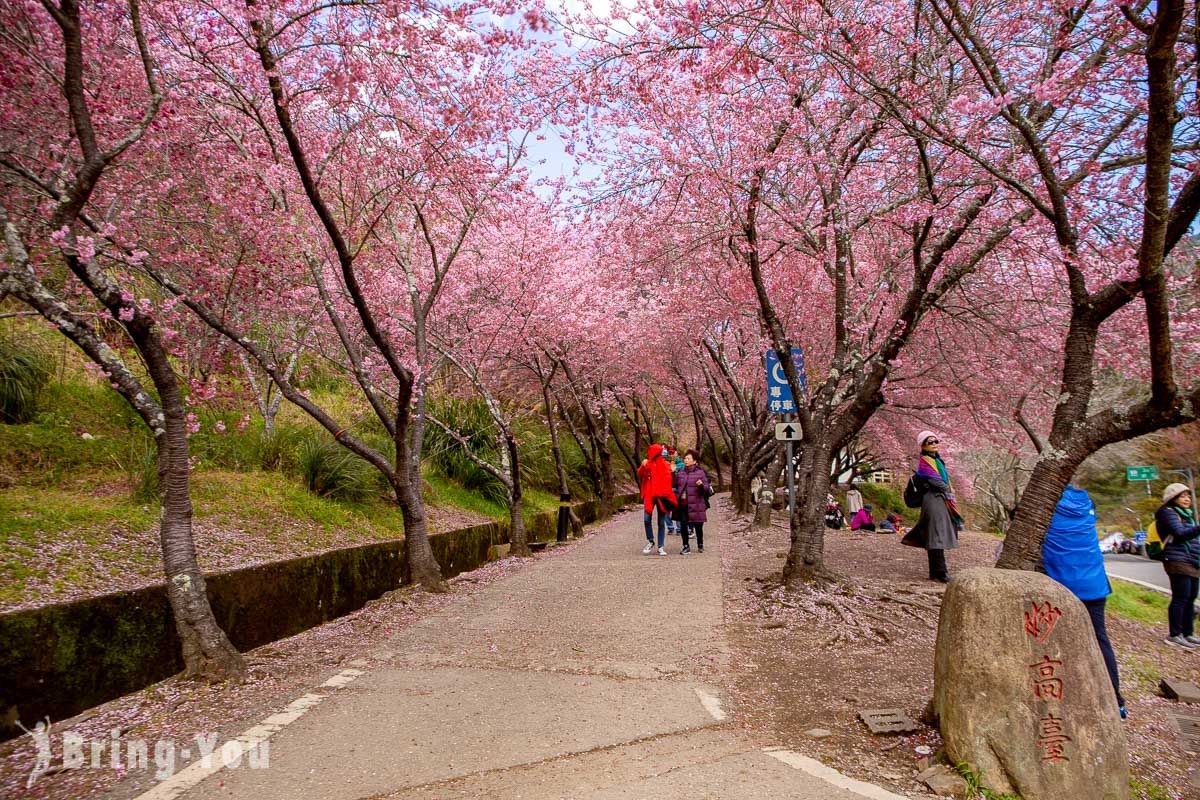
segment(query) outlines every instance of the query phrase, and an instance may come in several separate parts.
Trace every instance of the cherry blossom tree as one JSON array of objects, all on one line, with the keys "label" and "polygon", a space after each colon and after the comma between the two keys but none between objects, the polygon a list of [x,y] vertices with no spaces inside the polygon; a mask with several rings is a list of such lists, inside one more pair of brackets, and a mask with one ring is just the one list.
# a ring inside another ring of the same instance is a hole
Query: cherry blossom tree
[{"label": "cherry blossom tree", "polygon": [[[1200,206],[1200,174],[1197,170],[1196,98],[1189,88],[1196,52],[1180,40],[1188,15],[1183,1],[1134,6],[1111,3],[1074,8],[1035,3],[969,11],[952,0],[928,4],[930,21],[949,34],[955,46],[947,57],[968,69],[976,94],[956,101],[957,123],[927,114],[912,101],[901,101],[914,128],[958,151],[1037,216],[1065,304],[1068,319],[1058,345],[1063,355],[1047,435],[1026,424],[1039,456],[1013,516],[999,566],[1030,569],[1039,561],[1042,539],[1061,492],[1083,460],[1103,446],[1195,419],[1200,387],[1181,388],[1176,377],[1178,360],[1195,352],[1195,339],[1179,337],[1179,316],[1171,311],[1172,280],[1164,261],[1192,225]],[[1096,373],[1104,353],[1123,350],[1130,356],[1121,367],[1128,374],[1145,369],[1144,394],[1129,403],[1097,404]],[[963,134],[983,130],[995,131],[986,148]],[[1144,348],[1139,357],[1127,352],[1132,341]],[[1019,31],[1021,46],[1011,45]]]},{"label": "cherry blossom tree", "polygon": [[[467,457],[504,486],[510,517],[510,553],[515,556],[530,556],[524,520],[522,466],[516,423],[548,390],[546,381],[542,381],[535,396],[522,366],[531,358],[540,365],[537,335],[541,321],[551,316],[561,299],[554,273],[557,236],[549,210],[532,197],[507,203],[503,214],[494,215],[480,231],[478,251],[467,255],[431,328],[430,345],[464,378],[484,404],[496,432],[495,460],[476,454],[463,434],[432,415],[429,420],[460,442]],[[560,484],[565,484],[560,452],[555,455]],[[550,435],[557,451],[556,433],[552,426]]]},{"label": "cherry blossom tree", "polygon": [[[0,273],[0,298],[12,296],[34,309],[98,365],[117,392],[127,399],[154,435],[161,496],[160,537],[169,600],[183,650],[186,675],[213,679],[236,678],[245,672],[245,662],[217,624],[209,604],[194,546],[189,478],[188,423],[182,384],[175,370],[170,333],[148,297],[138,298],[137,266],[148,254],[119,233],[126,220],[121,210],[140,201],[137,187],[126,186],[120,175],[165,114],[160,69],[148,39],[139,2],[83,9],[75,0],[43,4],[44,16],[33,3],[4,7],[0,45],[10,78],[3,86],[1,162],[6,188],[0,207],[7,261]],[[122,335],[123,354],[92,320],[96,314],[113,321]],[[141,361],[141,368],[128,363],[131,352]]]},{"label": "cherry blossom tree", "polygon": [[291,1],[268,6],[250,2],[215,17],[202,10],[172,21],[171,35],[183,69],[191,70],[198,116],[206,115],[245,173],[258,179],[243,186],[266,214],[250,222],[273,227],[303,263],[304,278],[315,288],[340,351],[338,357],[388,438],[390,453],[375,447],[296,387],[273,355],[178,270],[156,270],[153,277],[205,322],[237,344],[267,374],[284,395],[330,432],[340,444],[369,462],[386,477],[404,514],[409,567],[413,580],[435,591],[447,588],[428,542],[420,474],[429,385],[438,357],[431,346],[429,325],[449,277],[480,219],[500,205],[520,180],[521,120],[500,55],[519,41],[521,35],[497,28],[479,8],[414,8],[402,3],[322,5]]},{"label": "cherry blossom tree", "polygon": [[[990,178],[972,171],[961,154],[897,121],[895,104],[860,74],[865,73],[903,96],[917,96],[941,109],[964,91],[955,74],[927,73],[915,58],[929,42],[926,29],[912,30],[911,11],[899,6],[845,7],[826,13],[818,6],[776,6],[745,13],[725,8],[708,17],[691,7],[663,5],[660,15],[647,21],[626,20],[637,32],[600,50],[599,62],[637,87],[653,76],[663,84],[637,95],[636,116],[616,102],[613,117],[636,125],[610,173],[610,183],[660,208],[658,224],[679,226],[724,248],[722,283],[756,303],[765,343],[786,354],[795,344],[804,346],[808,367],[807,390],[789,358],[782,361],[805,440],[798,459],[796,510],[785,577],[789,582],[824,576],[822,517],[834,455],[851,443],[888,399],[886,389],[904,354],[923,345],[916,331],[979,265],[992,257],[1033,213],[1003,196]],[[878,37],[880,26],[896,30],[896,37]]]}]

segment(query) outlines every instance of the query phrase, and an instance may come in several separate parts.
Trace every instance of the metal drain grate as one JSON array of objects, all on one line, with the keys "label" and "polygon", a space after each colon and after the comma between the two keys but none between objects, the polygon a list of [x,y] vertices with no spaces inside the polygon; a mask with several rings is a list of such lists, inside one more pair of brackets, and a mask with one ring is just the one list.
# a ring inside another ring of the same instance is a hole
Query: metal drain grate
[{"label": "metal drain grate", "polygon": [[1167,715],[1176,725],[1180,733],[1180,742],[1184,749],[1190,752],[1200,753],[1200,716],[1195,716],[1175,713]]},{"label": "metal drain grate", "polygon": [[868,728],[873,735],[908,733],[919,730],[919,724],[909,717],[903,709],[867,709],[859,711],[859,717]]}]

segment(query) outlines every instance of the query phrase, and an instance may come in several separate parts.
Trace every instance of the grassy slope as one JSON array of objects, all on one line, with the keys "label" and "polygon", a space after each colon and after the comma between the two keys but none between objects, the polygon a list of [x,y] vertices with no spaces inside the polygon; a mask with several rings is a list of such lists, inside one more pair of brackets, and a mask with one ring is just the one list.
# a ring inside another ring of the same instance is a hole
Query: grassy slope
[{"label": "grassy slope", "polygon": [[1108,599],[1106,609],[1118,615],[1137,621],[1155,624],[1165,628],[1167,621],[1167,609],[1169,602],[1168,595],[1120,580],[1111,580],[1113,592]]},{"label": "grassy slope", "polygon": [[[77,372],[45,388],[37,421],[23,425],[0,425],[0,609],[32,601],[73,598],[88,593],[160,580],[161,562],[156,535],[158,503],[136,499],[134,488],[153,468],[153,444],[139,419],[119,396]],[[293,474],[258,469],[263,454],[256,427],[237,431],[238,412],[200,414],[204,430],[192,438],[193,486],[198,557],[204,569],[217,569],[403,536],[403,521],[398,507],[383,494],[353,503],[315,496]],[[426,499],[434,508],[432,526],[460,524],[461,519],[507,519],[505,506],[430,471],[426,475]],[[526,490],[527,515],[556,508],[557,496],[537,489]],[[295,433],[306,421],[293,409],[280,418]],[[212,429],[218,418],[227,425],[224,434]]]}]

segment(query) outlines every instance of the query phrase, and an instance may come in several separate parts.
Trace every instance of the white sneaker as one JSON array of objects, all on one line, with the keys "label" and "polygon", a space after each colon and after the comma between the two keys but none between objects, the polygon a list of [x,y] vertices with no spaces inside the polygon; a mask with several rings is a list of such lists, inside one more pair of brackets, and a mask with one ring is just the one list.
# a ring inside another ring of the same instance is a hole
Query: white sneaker
[{"label": "white sneaker", "polygon": [[1182,635],[1177,635],[1164,639],[1164,643],[1184,648],[1191,649],[1195,648],[1197,645],[1190,642]]},{"label": "white sneaker", "polygon": [[657,554],[661,556],[665,556],[668,554],[667,553],[664,548],[659,547],[657,551]]},{"label": "white sneaker", "polygon": [[641,552],[644,554],[650,554],[653,552],[654,548],[652,543],[647,543]]}]

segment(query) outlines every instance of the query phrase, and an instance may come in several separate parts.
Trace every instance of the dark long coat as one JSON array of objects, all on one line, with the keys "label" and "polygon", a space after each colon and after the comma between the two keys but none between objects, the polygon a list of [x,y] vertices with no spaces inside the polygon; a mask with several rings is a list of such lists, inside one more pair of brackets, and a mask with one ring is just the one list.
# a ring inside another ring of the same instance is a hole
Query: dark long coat
[{"label": "dark long coat", "polygon": [[[705,500],[711,495],[711,487],[709,478],[705,470],[697,464],[677,470],[674,476],[674,486],[677,497],[682,492],[686,492],[687,522],[707,522],[707,508]],[[702,486],[697,486],[697,480],[702,482]]]},{"label": "dark long coat", "polygon": [[950,487],[942,480],[921,476],[915,479],[923,484],[921,512],[919,521],[904,538],[903,543],[921,547],[928,550],[937,549],[952,549],[958,547],[958,533],[944,498]]}]

